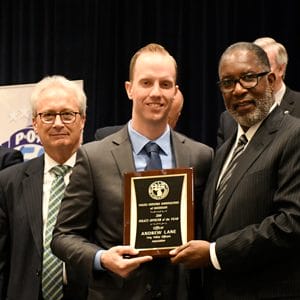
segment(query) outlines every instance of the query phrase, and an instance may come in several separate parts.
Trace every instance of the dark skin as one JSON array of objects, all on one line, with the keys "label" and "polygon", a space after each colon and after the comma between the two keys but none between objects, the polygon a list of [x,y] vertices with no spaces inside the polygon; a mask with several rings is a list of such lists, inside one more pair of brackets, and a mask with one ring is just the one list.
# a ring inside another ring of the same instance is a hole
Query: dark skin
[{"label": "dark skin", "polygon": [[[259,105],[264,101],[266,93],[272,93],[275,79],[275,74],[270,72],[265,76],[259,78],[257,86],[249,89],[244,88],[239,82],[237,82],[233,91],[228,93],[223,93],[224,101],[227,109],[233,110],[239,117],[243,118],[250,114],[259,116],[257,122],[261,121],[263,119],[259,119],[260,113]],[[219,66],[219,74],[220,80],[227,78],[238,78],[242,75],[248,73],[259,73],[265,71],[263,66],[260,66],[254,54],[248,50],[243,50],[237,49],[224,57]],[[185,267],[193,269],[194,268],[211,267],[210,252],[210,242],[203,240],[193,240],[174,249],[169,252],[173,264],[182,263]],[[245,131],[249,130],[247,126],[242,126]]]}]

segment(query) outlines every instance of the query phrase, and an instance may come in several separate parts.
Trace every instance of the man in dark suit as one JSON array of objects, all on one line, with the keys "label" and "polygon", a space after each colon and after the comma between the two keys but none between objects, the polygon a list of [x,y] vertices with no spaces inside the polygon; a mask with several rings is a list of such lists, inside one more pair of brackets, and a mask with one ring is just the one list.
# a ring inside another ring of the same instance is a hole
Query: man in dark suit
[{"label": "man in dark suit", "polygon": [[[219,64],[219,86],[223,96],[226,108],[238,124],[238,130],[218,150],[215,157],[203,198],[203,239],[188,242],[171,252],[174,263],[182,263],[191,268],[204,267],[204,283],[207,299],[224,300],[241,299],[300,299],[300,201],[300,120],[284,113],[275,103],[272,90],[276,76],[271,71],[267,55],[260,47],[252,43],[241,42],[231,45],[222,55]],[[240,152],[234,151],[237,145]],[[242,149],[240,140],[244,143]]]},{"label": "man in dark suit", "polygon": [[[282,44],[277,42],[273,39],[269,37],[263,37],[255,40],[254,43],[262,47],[267,54],[271,65],[271,70],[276,76],[273,90],[274,92],[275,100],[284,112],[300,118],[300,92],[294,91],[285,85],[284,80],[286,72],[288,61],[288,56],[287,52],[285,48]],[[233,134],[237,127],[237,124],[230,114],[226,110],[220,116],[218,132],[217,133],[217,148],[221,145]]]},{"label": "man in dark suit", "polygon": [[[168,122],[171,128],[175,129],[177,123],[182,111],[184,99],[182,94],[180,90],[178,89],[173,101],[171,109],[169,113]],[[95,140],[100,140],[107,136],[120,130],[125,125],[118,125],[114,126],[108,126],[100,128],[97,129],[95,133]]]},{"label": "man in dark suit", "polygon": [[4,146],[0,146],[0,170],[1,170],[9,166],[13,165],[17,163],[23,162],[23,156],[21,152],[17,150],[3,147]]},{"label": "man in dark suit", "polygon": [[[75,164],[77,148],[80,146],[85,119],[86,99],[84,92],[77,84],[61,76],[54,76],[45,78],[36,85],[31,98],[33,121],[33,126],[44,147],[45,154],[39,157],[20,164],[15,165],[0,172],[0,287],[2,284],[1,299],[22,300],[35,300],[62,299],[55,295],[54,291],[50,290],[51,297],[45,295],[46,289],[43,283],[43,255],[46,250],[45,241],[45,232],[48,225],[50,201],[50,187],[55,178],[52,169],[59,165],[64,165],[70,168]],[[61,264],[61,269],[64,273],[57,282],[64,288],[64,299],[86,299],[86,292],[87,286],[85,278],[70,266]],[[65,184],[69,182],[70,171],[64,177]]]},{"label": "man in dark suit", "polygon": [[173,100],[178,88],[176,84],[176,61],[161,45],[150,44],[139,50],[132,58],[130,66],[130,79],[125,85],[128,97],[132,102],[132,118],[124,128],[102,140],[86,144],[79,149],[76,164],[60,210],[53,234],[52,247],[54,253],[63,260],[79,267],[82,273],[90,278],[88,299],[122,299],[126,300],[143,299],[185,300],[188,296],[187,273],[182,267],[171,265],[169,259],[160,259],[149,256],[137,256],[139,251],[129,246],[123,246],[123,201],[124,197],[123,176],[124,172],[143,171],[149,159],[144,147],[149,141],[156,142],[160,149],[159,155],[164,169],[176,167],[194,167],[195,201],[199,201],[212,162],[213,150],[205,145],[190,139],[172,130],[168,124],[168,116]]}]

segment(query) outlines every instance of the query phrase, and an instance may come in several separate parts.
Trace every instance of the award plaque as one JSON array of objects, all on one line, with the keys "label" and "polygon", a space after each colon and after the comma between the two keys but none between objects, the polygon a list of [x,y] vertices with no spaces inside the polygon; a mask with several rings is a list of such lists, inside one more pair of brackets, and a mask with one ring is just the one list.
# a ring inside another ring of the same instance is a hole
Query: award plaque
[{"label": "award plaque", "polygon": [[132,246],[140,251],[139,255],[164,256],[168,256],[168,252],[172,249],[194,238],[194,223],[193,172],[192,168],[175,168],[173,169],[153,170],[149,171],[125,173],[124,178],[125,197],[124,202],[124,244]]}]

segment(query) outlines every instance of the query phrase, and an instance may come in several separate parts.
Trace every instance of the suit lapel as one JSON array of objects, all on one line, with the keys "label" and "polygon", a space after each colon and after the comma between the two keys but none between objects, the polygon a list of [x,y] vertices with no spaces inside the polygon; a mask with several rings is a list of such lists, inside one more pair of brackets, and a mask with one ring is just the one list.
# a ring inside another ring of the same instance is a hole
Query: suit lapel
[{"label": "suit lapel", "polygon": [[129,137],[128,132],[127,126],[124,126],[120,131],[115,134],[115,139],[114,137],[113,143],[119,147],[114,147],[113,151],[112,149],[112,154],[115,160],[120,172],[121,176],[126,172],[134,172],[135,170],[135,166],[133,158],[132,154],[128,160],[128,153],[132,153],[132,148]]},{"label": "suit lapel", "polygon": [[205,190],[205,194],[203,206],[204,206],[204,211],[207,217],[207,228],[211,228],[213,217],[216,195],[216,189],[221,170],[224,163],[229,152],[233,145],[236,138],[236,133],[227,140],[221,146],[217,151],[215,157],[208,180],[207,179],[208,184]]},{"label": "suit lapel", "polygon": [[25,199],[25,206],[27,211],[28,219],[31,229],[34,241],[39,253],[42,254],[42,234],[43,230],[42,211],[43,184],[44,155],[42,156],[29,162],[28,168],[25,171],[25,177],[22,182],[23,197],[21,197]]},{"label": "suit lapel", "polygon": [[[239,163],[234,170],[234,171],[226,189],[226,191],[220,203],[219,209],[217,215],[213,218],[212,225],[212,230],[222,216],[231,197],[238,185],[249,169],[251,167],[266,148],[273,140],[274,138],[273,134],[278,131],[283,118],[283,114],[279,108],[276,108],[265,120],[252,138],[244,152],[240,155]],[[219,172],[224,161],[224,154],[223,157],[223,162],[219,164]],[[216,199],[214,192],[214,199]],[[216,176],[216,180],[219,178]],[[228,151],[225,152],[228,154]]]},{"label": "suit lapel", "polygon": [[175,167],[189,167],[191,163],[190,152],[186,151],[186,150],[184,146],[186,138],[185,136],[177,134],[177,133],[172,130],[171,133],[171,139],[173,147],[174,154],[175,160]]}]

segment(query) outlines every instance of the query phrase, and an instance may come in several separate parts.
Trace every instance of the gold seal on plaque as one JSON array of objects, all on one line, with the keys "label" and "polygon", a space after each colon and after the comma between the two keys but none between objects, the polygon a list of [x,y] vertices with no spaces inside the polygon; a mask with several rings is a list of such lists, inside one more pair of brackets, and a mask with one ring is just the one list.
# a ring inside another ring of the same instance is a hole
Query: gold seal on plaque
[{"label": "gold seal on plaque", "polygon": [[150,197],[155,200],[161,200],[167,197],[169,193],[169,187],[167,183],[163,181],[159,180],[160,181],[154,181],[149,187],[148,192]]}]

